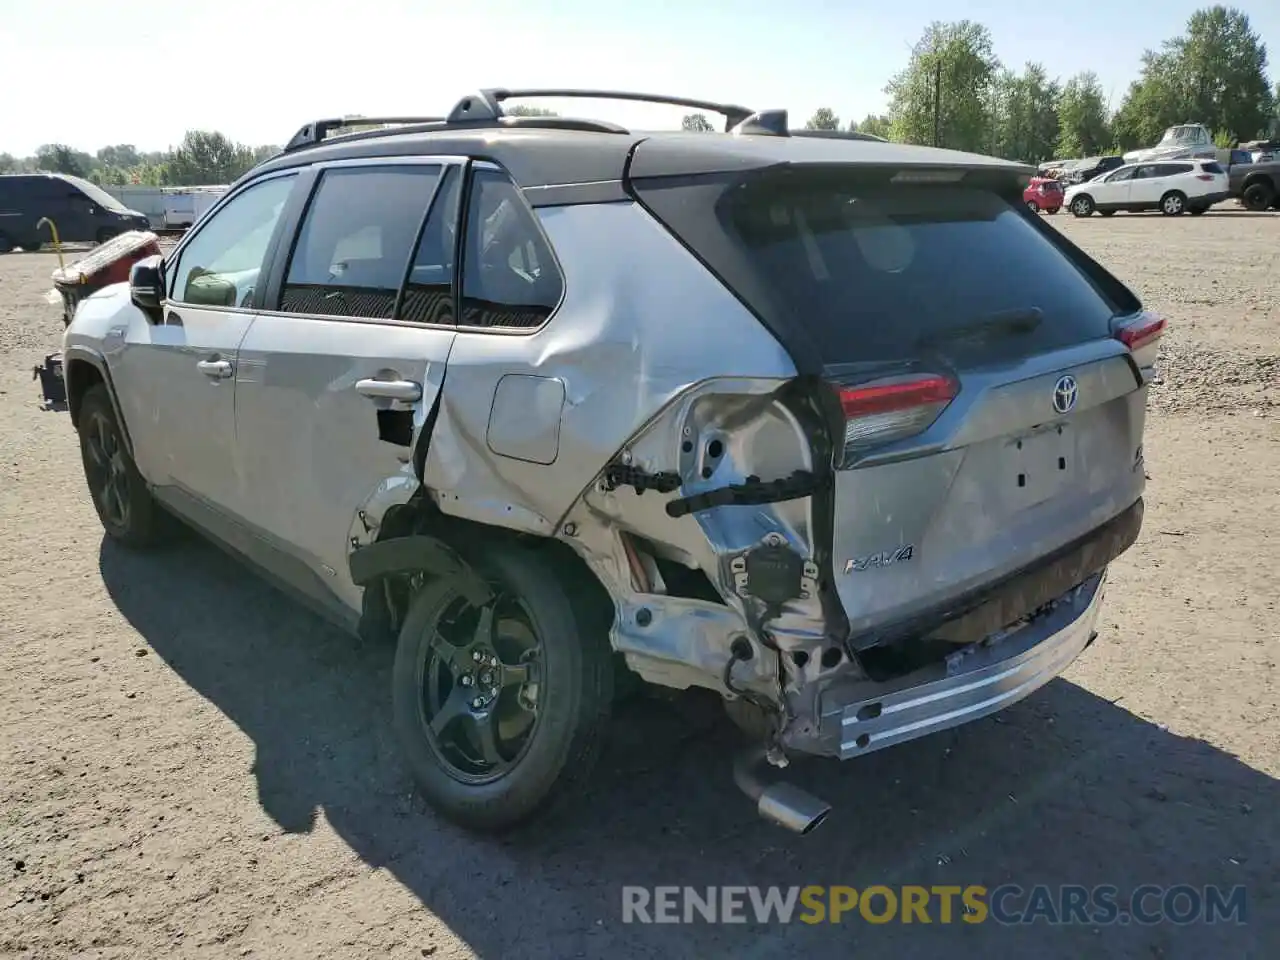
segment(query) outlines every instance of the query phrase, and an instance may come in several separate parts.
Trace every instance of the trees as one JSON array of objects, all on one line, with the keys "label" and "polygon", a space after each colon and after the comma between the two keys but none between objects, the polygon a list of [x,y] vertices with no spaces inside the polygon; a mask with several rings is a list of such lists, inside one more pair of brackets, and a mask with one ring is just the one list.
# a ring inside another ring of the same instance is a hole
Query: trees
[{"label": "trees", "polygon": [[811,130],[827,130],[834,131],[840,128],[839,119],[829,107],[819,107],[808,121],[806,121],[805,128]]},{"label": "trees", "polygon": [[999,156],[1031,162],[1038,162],[1049,159],[1054,153],[1059,136],[1058,101],[1062,92],[1057,82],[1049,80],[1042,64],[1028,62],[1021,76],[1006,68],[994,78],[990,98],[992,137],[989,151]]},{"label": "trees", "polygon": [[168,171],[167,180],[169,184],[183,186],[231,183],[254,165],[253,151],[249,148],[232,142],[220,132],[192,130],[188,132],[167,162]]},{"label": "trees", "polygon": [[701,132],[714,132],[715,128],[703,113],[695,113],[686,115],[682,119],[682,129],[686,131]]},{"label": "trees", "polygon": [[915,143],[930,144],[964,150],[980,150],[989,144],[989,99],[992,82],[999,66],[987,27],[972,21],[963,20],[954,23],[932,22],[914,47],[907,67],[890,81],[885,91],[890,97],[890,111],[893,139]]},{"label": "trees", "polygon": [[1058,105],[1059,130],[1056,148],[1057,156],[1078,157],[1095,156],[1110,149],[1112,138],[1107,119],[1107,110],[1101,86],[1096,75],[1091,72],[1084,72],[1071,78],[1063,88]]},{"label": "trees", "polygon": [[1265,135],[1276,118],[1276,103],[1280,91],[1273,92],[1268,81],[1266,47],[1243,11],[1218,5],[1197,11],[1189,18],[1184,35],[1165,41],[1159,52],[1146,51],[1140,76],[1132,83],[1115,119],[1116,139],[1125,147],[1153,144],[1167,126],[1190,121],[1201,122],[1227,139],[1246,140]]},{"label": "trees", "polygon": [[889,117],[885,115],[878,115],[869,113],[861,122],[850,121],[849,128],[850,132],[859,132],[888,139],[890,135],[891,125]]},{"label": "trees", "polygon": [[549,109],[517,104],[509,108],[504,107],[504,111],[508,116],[525,117],[554,117],[559,115],[556,112]]}]

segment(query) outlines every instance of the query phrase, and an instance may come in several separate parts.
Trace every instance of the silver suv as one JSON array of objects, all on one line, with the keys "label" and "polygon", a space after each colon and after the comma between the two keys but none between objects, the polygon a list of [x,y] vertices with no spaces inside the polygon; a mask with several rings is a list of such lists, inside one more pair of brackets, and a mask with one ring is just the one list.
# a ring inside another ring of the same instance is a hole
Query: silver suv
[{"label": "silver suv", "polygon": [[[759,776],[797,753],[849,759],[998,711],[1055,678],[1092,640],[1108,564],[1131,545],[1141,528],[1146,390],[1162,326],[1117,279],[1021,204],[1030,168],[989,157],[788,130],[786,112],[604,91],[487,91],[462,99],[446,118],[386,118],[379,129],[342,132],[343,120],[305,126],[282,153],[250,172],[165,256],[135,265],[131,281],[85,299],[65,335],[65,373],[89,488],[108,536],[133,547],[157,544],[178,518],[226,545],[336,622],[364,636],[398,638],[392,693],[396,731],[419,789],[445,815],[476,830],[502,830],[526,821],[581,785],[606,728],[617,680],[633,675],[666,688],[708,687],[752,738],[735,773],[763,815],[802,833],[824,820],[829,807],[790,784]],[[650,99],[724,114],[724,133],[637,133],[603,121],[504,115],[508,96]]]}]

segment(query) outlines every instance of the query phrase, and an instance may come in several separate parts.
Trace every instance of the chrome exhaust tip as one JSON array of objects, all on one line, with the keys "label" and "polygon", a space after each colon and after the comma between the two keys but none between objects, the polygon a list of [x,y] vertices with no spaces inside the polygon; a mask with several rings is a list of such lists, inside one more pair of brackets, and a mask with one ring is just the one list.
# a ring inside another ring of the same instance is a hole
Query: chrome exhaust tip
[{"label": "chrome exhaust tip", "polygon": [[767,787],[758,799],[757,810],[761,816],[797,834],[806,835],[823,823],[831,812],[831,806],[793,784],[782,782]]},{"label": "chrome exhaust tip", "polygon": [[766,757],[766,748],[762,745],[756,745],[740,753],[734,763],[734,778],[740,789],[756,803],[757,811],[762,817],[798,834],[805,836],[826,820],[831,811],[830,805],[792,784],[783,782],[765,785],[755,773],[755,769]]}]

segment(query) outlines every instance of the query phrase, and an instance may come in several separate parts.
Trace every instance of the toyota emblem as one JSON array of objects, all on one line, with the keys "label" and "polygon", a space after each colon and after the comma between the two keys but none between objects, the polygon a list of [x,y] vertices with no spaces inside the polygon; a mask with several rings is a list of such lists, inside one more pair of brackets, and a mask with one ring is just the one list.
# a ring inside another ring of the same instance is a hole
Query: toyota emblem
[{"label": "toyota emblem", "polygon": [[1055,384],[1052,396],[1053,409],[1059,414],[1066,414],[1072,411],[1077,403],[1078,387],[1076,379],[1069,375],[1063,375]]}]

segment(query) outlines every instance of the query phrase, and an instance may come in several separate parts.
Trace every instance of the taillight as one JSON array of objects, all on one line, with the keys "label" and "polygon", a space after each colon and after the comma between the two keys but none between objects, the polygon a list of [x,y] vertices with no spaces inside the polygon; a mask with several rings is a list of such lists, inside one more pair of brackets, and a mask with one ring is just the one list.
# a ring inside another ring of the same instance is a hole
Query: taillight
[{"label": "taillight", "polygon": [[920,433],[931,425],[958,393],[958,384],[951,378],[935,374],[922,374],[880,379],[854,385],[835,385],[845,421],[843,462],[847,464],[851,457],[871,446],[881,445]]},{"label": "taillight", "polygon": [[1203,181],[1211,181],[1215,178],[1212,174],[1202,173],[1197,175],[1197,179]]},{"label": "taillight", "polygon": [[1137,318],[1117,328],[1113,335],[1132,351],[1136,351],[1155,342],[1163,335],[1167,325],[1164,318],[1148,313],[1143,313]]}]

